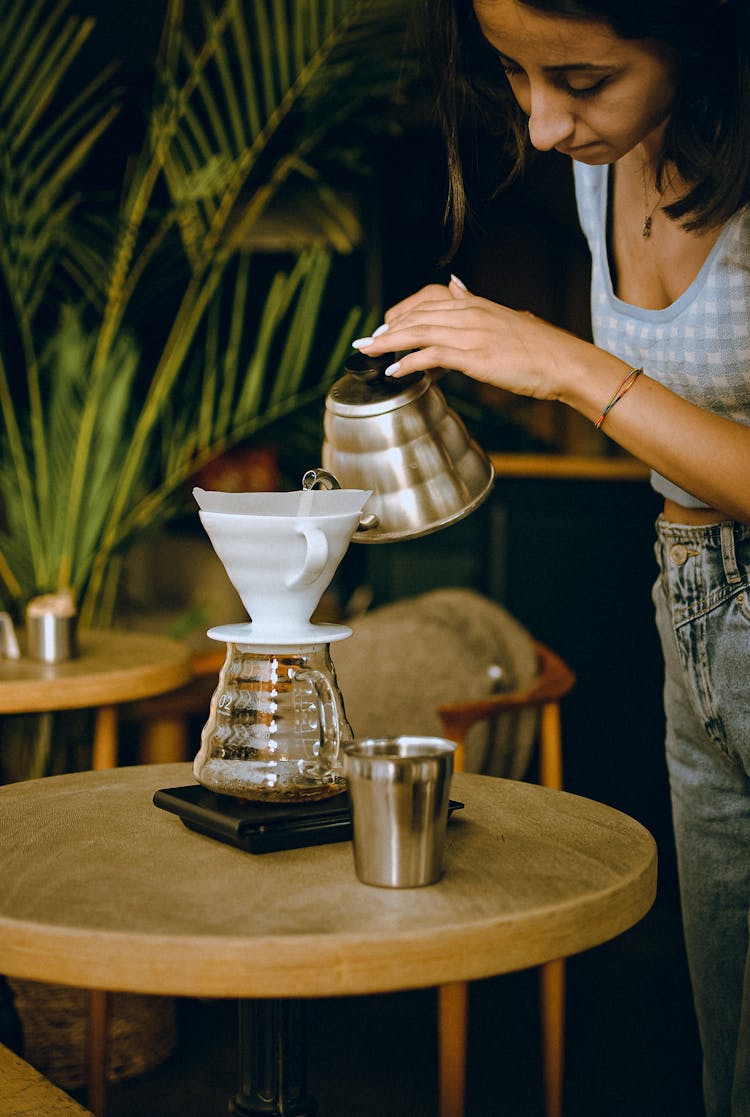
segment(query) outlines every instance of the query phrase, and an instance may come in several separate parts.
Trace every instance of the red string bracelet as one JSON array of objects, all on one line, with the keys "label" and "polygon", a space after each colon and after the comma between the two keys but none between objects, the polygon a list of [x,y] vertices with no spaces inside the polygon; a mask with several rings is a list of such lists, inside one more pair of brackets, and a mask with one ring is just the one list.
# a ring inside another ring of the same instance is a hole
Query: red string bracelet
[{"label": "red string bracelet", "polygon": [[611,398],[594,424],[595,428],[599,429],[607,415],[611,410],[622,398],[633,385],[637,379],[643,372],[643,368],[632,368],[619,385]]}]

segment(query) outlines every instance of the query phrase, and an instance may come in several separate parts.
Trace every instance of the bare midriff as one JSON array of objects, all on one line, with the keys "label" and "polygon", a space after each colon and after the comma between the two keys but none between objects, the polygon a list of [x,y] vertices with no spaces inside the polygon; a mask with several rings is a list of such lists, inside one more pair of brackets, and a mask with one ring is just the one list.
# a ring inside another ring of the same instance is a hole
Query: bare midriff
[{"label": "bare midriff", "polygon": [[695,526],[702,526],[721,523],[732,518],[715,509],[709,508],[687,508],[669,499],[665,499],[663,513],[664,519],[670,522]]}]

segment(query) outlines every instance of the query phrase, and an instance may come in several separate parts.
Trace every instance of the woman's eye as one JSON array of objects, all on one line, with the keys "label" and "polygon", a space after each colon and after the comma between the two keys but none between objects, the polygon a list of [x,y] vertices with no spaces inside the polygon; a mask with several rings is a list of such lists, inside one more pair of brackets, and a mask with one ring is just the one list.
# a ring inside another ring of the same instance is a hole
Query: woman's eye
[{"label": "woman's eye", "polygon": [[571,85],[569,81],[564,81],[564,90],[574,98],[584,99],[594,95],[602,89],[606,82],[606,77],[603,77],[590,84],[582,86]]},{"label": "woman's eye", "polygon": [[[599,77],[594,77],[589,73],[579,73],[573,69],[568,77],[564,70],[560,70],[557,74],[548,79],[566,94],[574,98],[583,99],[596,95],[605,85],[611,75],[605,74]],[[510,80],[521,78],[525,73],[522,67],[503,56],[496,56],[504,74]]]}]

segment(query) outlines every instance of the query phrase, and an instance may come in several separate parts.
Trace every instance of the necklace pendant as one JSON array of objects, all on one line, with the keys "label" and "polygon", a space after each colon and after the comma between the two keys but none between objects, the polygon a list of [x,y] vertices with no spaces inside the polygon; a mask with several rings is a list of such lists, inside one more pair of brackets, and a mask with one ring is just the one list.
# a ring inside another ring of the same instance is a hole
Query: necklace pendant
[{"label": "necklace pendant", "polygon": [[642,230],[642,238],[649,238],[651,234],[652,216],[648,214],[644,219]]}]

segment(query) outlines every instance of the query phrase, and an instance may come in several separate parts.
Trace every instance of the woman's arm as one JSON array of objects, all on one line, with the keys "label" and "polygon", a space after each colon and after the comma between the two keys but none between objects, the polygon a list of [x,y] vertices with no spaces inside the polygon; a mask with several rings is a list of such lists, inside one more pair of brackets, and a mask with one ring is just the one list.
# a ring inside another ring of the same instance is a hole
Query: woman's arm
[{"label": "woman's arm", "polygon": [[[448,287],[431,285],[393,307],[386,315],[387,330],[367,343],[356,343],[367,354],[408,351],[392,374],[397,377],[437,367],[456,369],[477,380],[532,398],[561,401],[595,422],[630,368],[620,359],[528,313],[515,311],[471,294],[453,280]],[[646,371],[608,414],[601,428],[626,450],[727,517],[750,523],[750,429],[691,404],[649,378]]]}]

